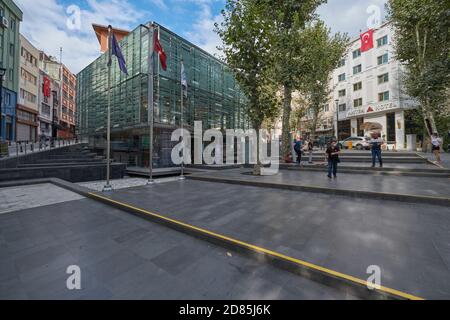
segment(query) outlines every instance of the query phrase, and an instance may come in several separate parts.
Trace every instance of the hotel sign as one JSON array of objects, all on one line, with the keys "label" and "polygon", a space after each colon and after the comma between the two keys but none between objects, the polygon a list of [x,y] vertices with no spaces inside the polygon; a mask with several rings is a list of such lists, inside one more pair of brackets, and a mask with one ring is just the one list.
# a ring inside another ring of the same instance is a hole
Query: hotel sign
[{"label": "hotel sign", "polygon": [[370,105],[363,107],[356,108],[348,111],[347,113],[347,117],[354,117],[358,116],[367,115],[374,113],[382,112],[398,108],[399,107],[391,102],[390,103],[386,103],[377,105]]}]

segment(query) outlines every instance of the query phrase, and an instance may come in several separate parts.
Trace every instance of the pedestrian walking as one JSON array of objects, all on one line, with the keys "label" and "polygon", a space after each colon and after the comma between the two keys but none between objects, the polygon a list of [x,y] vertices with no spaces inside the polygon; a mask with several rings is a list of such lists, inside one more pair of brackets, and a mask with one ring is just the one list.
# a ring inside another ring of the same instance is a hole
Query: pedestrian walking
[{"label": "pedestrian walking", "polygon": [[337,168],[338,164],[340,161],[339,156],[340,150],[337,144],[336,140],[332,140],[331,144],[330,145],[327,149],[326,151],[326,155],[328,163],[328,178],[332,179],[332,174],[336,179],[337,175]]},{"label": "pedestrian walking", "polygon": [[371,149],[372,159],[372,167],[375,167],[377,157],[381,168],[383,166],[381,151],[381,147],[383,143],[383,139],[381,137],[380,133],[372,133],[372,137],[369,143]]},{"label": "pedestrian walking", "polygon": [[307,149],[309,158],[308,159],[308,163],[311,164],[313,163],[312,159],[313,153],[313,144],[312,139],[309,139],[307,143]]},{"label": "pedestrian walking", "polygon": [[298,165],[301,165],[302,149],[303,143],[301,139],[302,138],[299,138],[295,140],[294,145],[294,151],[296,152],[297,158],[296,160]]},{"label": "pedestrian walking", "polygon": [[442,142],[442,138],[439,137],[437,133],[433,133],[432,136],[431,140],[432,146],[432,152],[434,153],[436,160],[436,162],[440,164],[441,162],[441,157],[440,157]]}]

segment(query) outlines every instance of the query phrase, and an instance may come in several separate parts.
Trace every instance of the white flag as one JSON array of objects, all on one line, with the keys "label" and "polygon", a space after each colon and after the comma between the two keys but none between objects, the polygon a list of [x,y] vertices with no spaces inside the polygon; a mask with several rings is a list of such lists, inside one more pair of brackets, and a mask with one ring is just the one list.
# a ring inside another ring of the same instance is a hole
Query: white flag
[{"label": "white flag", "polygon": [[187,96],[187,89],[188,85],[187,84],[187,78],[184,66],[183,61],[181,61],[181,83],[183,90],[185,96]]}]

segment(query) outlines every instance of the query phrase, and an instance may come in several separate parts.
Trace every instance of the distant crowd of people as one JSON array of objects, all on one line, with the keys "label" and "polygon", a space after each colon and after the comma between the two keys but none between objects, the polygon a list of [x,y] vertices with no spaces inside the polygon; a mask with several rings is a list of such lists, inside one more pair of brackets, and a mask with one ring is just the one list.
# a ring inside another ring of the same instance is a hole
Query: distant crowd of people
[{"label": "distant crowd of people", "polygon": [[[340,161],[339,157],[341,150],[336,139],[332,139],[325,148],[319,144],[320,150],[325,149],[325,155],[328,166],[327,176],[331,179],[333,178],[337,178],[338,164]],[[308,155],[308,163],[312,164],[313,149],[314,145],[313,140],[298,138],[294,140],[294,149],[296,156],[296,164],[301,165],[302,161],[302,157],[306,152]],[[373,132],[369,141],[372,160],[372,167],[376,167],[377,161],[380,167],[383,167],[382,148],[384,141],[379,132]],[[440,155],[443,141],[435,132],[431,137],[432,150],[436,158],[436,163],[441,163]]]}]

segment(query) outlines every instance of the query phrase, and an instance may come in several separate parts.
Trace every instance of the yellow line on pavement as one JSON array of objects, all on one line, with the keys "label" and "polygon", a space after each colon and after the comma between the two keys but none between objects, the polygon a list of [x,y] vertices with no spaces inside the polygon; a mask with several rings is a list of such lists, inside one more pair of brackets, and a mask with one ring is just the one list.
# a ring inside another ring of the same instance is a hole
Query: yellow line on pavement
[{"label": "yellow line on pavement", "polygon": [[[181,226],[228,241],[250,249],[283,259],[313,270],[319,271],[326,274],[365,286],[367,286],[367,281],[342,273],[304,261],[270,250],[254,245],[232,238],[198,227],[164,216],[122,202],[90,192],[89,195],[95,198],[97,198],[126,207],[144,214],[164,220],[175,224]],[[401,291],[382,286],[380,286],[377,290],[382,292],[391,294],[409,300],[424,300],[424,299]]]}]

